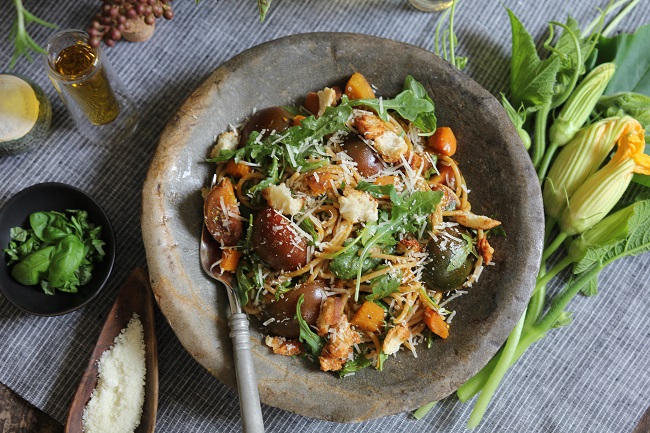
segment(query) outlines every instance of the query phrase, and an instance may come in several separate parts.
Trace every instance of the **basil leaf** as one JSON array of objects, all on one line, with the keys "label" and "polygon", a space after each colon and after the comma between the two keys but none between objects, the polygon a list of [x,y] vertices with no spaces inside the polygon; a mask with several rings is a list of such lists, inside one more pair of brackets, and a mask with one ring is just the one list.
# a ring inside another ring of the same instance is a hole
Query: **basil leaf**
[{"label": "basil leaf", "polygon": [[35,285],[46,276],[50,265],[50,258],[54,250],[54,246],[47,246],[30,254],[15,265],[12,269],[11,274],[14,279],[21,284],[26,285]]},{"label": "basil leaf", "polygon": [[63,237],[69,233],[69,228],[65,216],[57,212],[36,212],[31,214],[29,218],[31,227],[35,235],[41,240],[50,243],[54,243],[59,239]]},{"label": "basil leaf", "polygon": [[[83,242],[76,235],[67,235],[58,242],[55,247],[50,260],[48,279],[50,285],[54,288],[59,288],[64,287],[65,283],[71,279],[81,264],[85,251]],[[68,284],[68,289],[71,287]]]}]

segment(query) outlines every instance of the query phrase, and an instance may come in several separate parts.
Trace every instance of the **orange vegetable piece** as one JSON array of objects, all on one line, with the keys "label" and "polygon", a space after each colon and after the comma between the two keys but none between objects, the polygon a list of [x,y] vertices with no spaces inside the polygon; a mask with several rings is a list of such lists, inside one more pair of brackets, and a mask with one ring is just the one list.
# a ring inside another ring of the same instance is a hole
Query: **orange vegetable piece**
[{"label": "orange vegetable piece", "polygon": [[332,174],[328,172],[314,172],[306,178],[306,182],[310,189],[314,194],[320,195],[325,193],[332,185],[330,181],[334,179]]},{"label": "orange vegetable piece", "polygon": [[392,176],[388,175],[390,176],[381,176],[377,177],[374,183],[377,185],[382,186],[391,184],[395,184],[397,180],[397,176]]},{"label": "orange vegetable piece", "polygon": [[370,84],[367,80],[361,73],[355,72],[350,78],[347,83],[345,87],[345,94],[350,100],[358,99],[375,98],[375,94]]},{"label": "orange vegetable piece", "polygon": [[424,320],[426,324],[433,333],[439,336],[444,339],[448,338],[449,332],[449,325],[438,312],[431,308],[425,306]]},{"label": "orange vegetable piece", "polygon": [[429,148],[441,155],[448,156],[455,155],[457,144],[456,138],[451,128],[447,127],[438,127],[433,135],[429,136],[427,141]]},{"label": "orange vegetable piece", "polygon": [[233,160],[229,160],[224,170],[225,174],[231,175],[236,178],[240,178],[250,174],[252,170],[250,166],[241,163],[237,163]]},{"label": "orange vegetable piece", "polygon": [[229,249],[222,249],[222,257],[221,261],[219,265],[224,272],[229,272],[234,273],[237,269],[239,261],[242,255],[242,252],[237,250],[228,248]]},{"label": "orange vegetable piece", "polygon": [[293,126],[299,126],[303,119],[304,121],[305,117],[306,116],[301,115],[297,115],[293,118],[292,125]]},{"label": "orange vegetable piece", "polygon": [[384,319],[384,309],[377,304],[371,301],[365,301],[355,313],[350,323],[363,330],[369,332],[378,332],[382,327]]},{"label": "orange vegetable piece", "polygon": [[431,183],[440,184],[444,184],[453,190],[457,189],[456,188],[456,178],[453,169],[450,165],[442,164],[438,164],[437,167],[439,174],[431,177],[430,180]]}]

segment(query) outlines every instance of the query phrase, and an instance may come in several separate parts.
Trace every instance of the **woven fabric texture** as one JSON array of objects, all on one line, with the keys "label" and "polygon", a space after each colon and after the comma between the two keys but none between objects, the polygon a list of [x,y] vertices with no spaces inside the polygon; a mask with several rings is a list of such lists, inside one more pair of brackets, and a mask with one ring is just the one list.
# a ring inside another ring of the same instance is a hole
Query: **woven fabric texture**
[{"label": "woven fabric texture", "polygon": [[[433,50],[435,25],[439,15],[417,11],[404,0],[274,0],[266,21],[260,24],[254,0],[179,0],[174,2],[175,16],[171,21],[159,20],[153,39],[141,44],[122,42],[104,51],[135,100],[142,117],[138,129],[128,142],[110,146],[92,145],[78,134],[65,108],[48,79],[39,58],[32,63],[20,58],[13,72],[32,78],[45,90],[53,105],[52,133],[39,149],[17,156],[0,158],[0,207],[26,186],[47,181],[65,182],[85,190],[103,206],[114,224],[117,240],[117,260],[109,286],[93,303],[71,314],[57,317],[36,317],[22,312],[0,296],[0,381],[40,409],[62,422],[117,290],[133,268],[147,266],[140,230],[141,188],[162,129],[188,95],[219,65],[252,46],[290,34],[318,31],[360,32],[397,40]],[[547,338],[532,347],[507,374],[477,432],[631,432],[650,402],[650,297],[647,293],[650,269],[647,255],[622,260],[601,274],[599,296],[591,298],[577,297],[569,306],[576,320],[570,327],[550,333]],[[585,25],[594,19],[607,0],[483,1],[462,0],[456,12],[457,54],[470,57],[465,72],[496,96],[508,89],[511,28],[504,5],[514,10],[540,46],[548,34],[548,20],[564,21],[569,14]],[[157,430],[163,432],[231,432],[240,429],[238,395],[211,376],[186,353],[159,310],[156,322],[159,352],[160,390]],[[356,424],[340,424],[302,417],[271,407],[263,407],[267,432],[464,432],[472,405],[462,403],[453,395],[438,403],[421,421],[406,413]],[[24,5],[37,16],[58,24],[60,28],[86,28],[102,2],[86,0],[47,2],[25,0]],[[9,1],[0,8],[0,69],[7,66],[14,47],[7,42],[7,33],[15,12]],[[628,31],[650,21],[650,1],[643,0],[619,27]],[[29,25],[36,42],[44,44],[52,31]],[[551,283],[549,290],[558,290],[567,279],[562,274]]]}]

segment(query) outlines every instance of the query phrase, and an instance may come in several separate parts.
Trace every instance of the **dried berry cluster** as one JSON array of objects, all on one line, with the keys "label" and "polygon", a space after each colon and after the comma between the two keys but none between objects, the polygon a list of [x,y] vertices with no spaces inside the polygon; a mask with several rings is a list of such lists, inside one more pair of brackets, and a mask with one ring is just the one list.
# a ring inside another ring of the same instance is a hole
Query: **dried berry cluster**
[{"label": "dried berry cluster", "polygon": [[93,17],[88,32],[90,36],[90,45],[96,47],[103,40],[107,46],[113,46],[115,42],[122,38],[122,32],[128,29],[128,20],[133,20],[141,17],[145,23],[150,25],[154,23],[156,19],[162,17],[166,19],[171,19],[174,15],[171,4],[171,0],[103,0],[102,5],[101,12]]}]

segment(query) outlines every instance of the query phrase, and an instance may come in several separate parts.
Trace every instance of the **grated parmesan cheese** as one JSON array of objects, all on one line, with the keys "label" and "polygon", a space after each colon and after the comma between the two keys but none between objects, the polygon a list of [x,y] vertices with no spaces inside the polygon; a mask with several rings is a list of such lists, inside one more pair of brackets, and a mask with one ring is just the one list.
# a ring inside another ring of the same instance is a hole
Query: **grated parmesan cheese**
[{"label": "grated parmesan cheese", "polygon": [[145,361],[145,348],[143,326],[137,314],[134,314],[127,326],[114,340],[114,345],[103,353],[98,363],[98,382],[82,415],[83,425],[83,431],[87,433],[133,433],[140,423],[144,401],[144,390],[146,368]]}]

